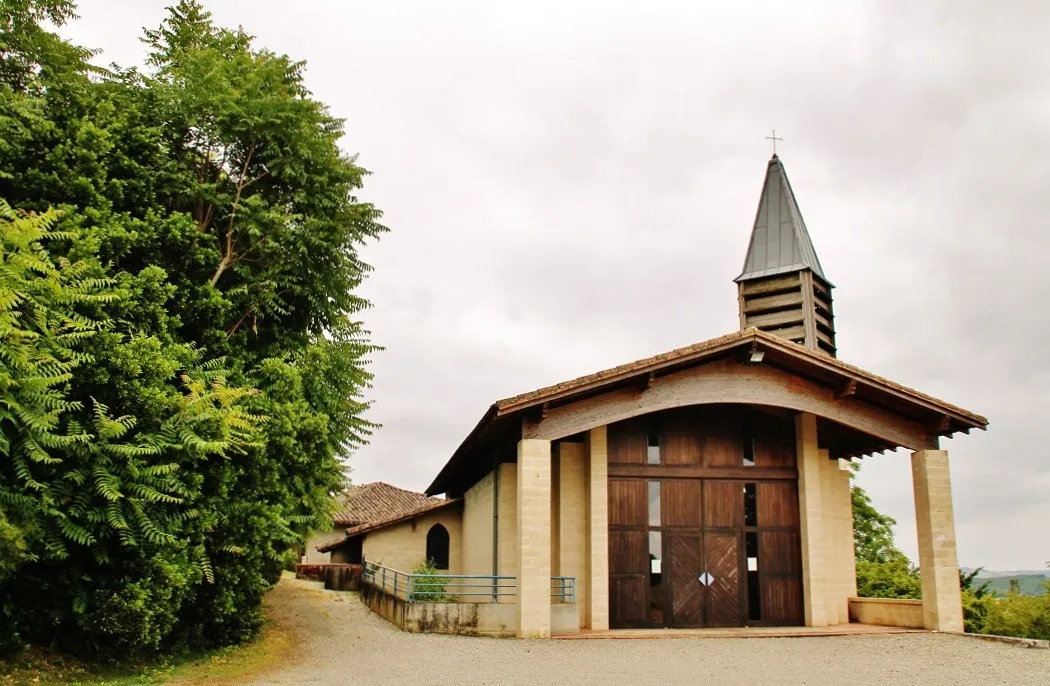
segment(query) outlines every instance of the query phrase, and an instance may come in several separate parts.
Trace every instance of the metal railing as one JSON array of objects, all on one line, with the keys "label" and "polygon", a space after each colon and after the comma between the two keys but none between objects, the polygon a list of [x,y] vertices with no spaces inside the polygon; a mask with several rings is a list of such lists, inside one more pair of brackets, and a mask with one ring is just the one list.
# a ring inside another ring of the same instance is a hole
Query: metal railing
[{"label": "metal railing", "polygon": [[552,601],[567,603],[574,603],[576,587],[575,584],[575,577],[551,577],[551,595]]},{"label": "metal railing", "polygon": [[[445,602],[479,602],[487,599],[491,602],[506,602],[506,598],[517,596],[517,578],[511,576],[442,574],[420,574],[408,573],[365,560],[362,572],[362,581],[388,594],[409,602],[422,601]],[[575,602],[575,577],[551,577],[551,601],[567,603]]]},{"label": "metal railing", "polygon": [[455,601],[461,599],[478,601],[485,598],[497,603],[503,598],[516,595],[516,578],[508,576],[434,574],[419,574],[407,573],[378,564],[365,561],[362,577],[365,582],[389,594],[407,601]]}]

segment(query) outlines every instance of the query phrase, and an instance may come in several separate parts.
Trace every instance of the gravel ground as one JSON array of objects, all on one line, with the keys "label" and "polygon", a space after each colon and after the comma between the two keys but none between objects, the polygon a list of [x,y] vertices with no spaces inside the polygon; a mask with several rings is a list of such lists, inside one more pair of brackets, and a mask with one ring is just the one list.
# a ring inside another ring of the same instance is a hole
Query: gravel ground
[{"label": "gravel ground", "polygon": [[306,583],[284,579],[273,592],[270,599],[273,619],[301,638],[297,662],[254,682],[262,684],[529,684],[603,684],[623,682],[634,684],[758,683],[799,684],[1050,684],[1050,650],[1033,649],[955,636],[931,634],[872,635],[803,638],[528,641],[411,634],[402,632],[368,611],[355,594],[328,592]]}]

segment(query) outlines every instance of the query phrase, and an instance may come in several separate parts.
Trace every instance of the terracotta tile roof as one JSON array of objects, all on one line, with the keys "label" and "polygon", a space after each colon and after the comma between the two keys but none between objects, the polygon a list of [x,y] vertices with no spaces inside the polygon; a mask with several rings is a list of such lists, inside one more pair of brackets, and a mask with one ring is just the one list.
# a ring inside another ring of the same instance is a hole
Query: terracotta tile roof
[{"label": "terracotta tile roof", "polygon": [[637,373],[644,369],[664,363],[671,363],[725,346],[732,345],[749,336],[748,330],[734,333],[708,340],[628,363],[505,399],[496,401],[494,407],[501,413],[512,407],[532,405],[558,395],[617,378]]},{"label": "terracotta tile roof", "polygon": [[344,538],[316,547],[319,552],[328,552],[340,546],[349,540],[364,533],[389,526],[420,516],[429,512],[460,503],[461,499],[427,498],[427,503],[416,508],[393,515],[383,519],[347,528]]},{"label": "terracotta tile roof", "polygon": [[386,520],[430,504],[443,502],[443,499],[428,497],[424,494],[399,488],[383,482],[373,482],[350,487],[340,496],[338,508],[333,517],[333,523],[337,526],[353,527]]},{"label": "terracotta tile roof", "polygon": [[840,372],[858,379],[956,414],[971,421],[976,425],[986,425],[989,421],[984,417],[824,354],[755,328],[751,328],[736,332],[588,375],[498,401],[493,405],[499,414],[516,410],[595,385],[599,385],[653,368],[657,368],[714,352],[721,348],[729,348],[752,339],[783,350],[798,357],[804,357],[813,362],[836,369]]}]

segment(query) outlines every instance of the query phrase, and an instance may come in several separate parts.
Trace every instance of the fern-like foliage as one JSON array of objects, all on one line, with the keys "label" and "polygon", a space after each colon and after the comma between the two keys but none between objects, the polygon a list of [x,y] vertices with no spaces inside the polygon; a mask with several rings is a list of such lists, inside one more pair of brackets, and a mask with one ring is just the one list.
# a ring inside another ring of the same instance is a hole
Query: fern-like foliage
[{"label": "fern-like foliage", "polygon": [[[203,361],[193,352],[195,364],[180,375],[181,399],[157,430],[138,431],[138,418],[128,415],[114,416],[106,405],[93,399],[88,407],[67,400],[67,387],[80,365],[90,360],[84,345],[95,334],[110,328],[98,307],[122,297],[111,280],[97,278],[87,262],[52,261],[45,247],[49,241],[70,237],[53,229],[60,215],[54,211],[33,215],[16,212],[0,199],[0,456],[0,506],[14,525],[38,531],[42,557],[62,559],[70,555],[72,545],[87,548],[98,562],[106,562],[115,547],[161,546],[174,544],[182,537],[185,522],[195,514],[192,504],[200,495],[197,485],[186,473],[186,465],[212,458],[224,458],[258,445],[256,430],[264,418],[250,413],[244,402],[254,391],[228,385],[221,360]],[[201,547],[197,563],[205,579],[213,579],[212,568]]]}]

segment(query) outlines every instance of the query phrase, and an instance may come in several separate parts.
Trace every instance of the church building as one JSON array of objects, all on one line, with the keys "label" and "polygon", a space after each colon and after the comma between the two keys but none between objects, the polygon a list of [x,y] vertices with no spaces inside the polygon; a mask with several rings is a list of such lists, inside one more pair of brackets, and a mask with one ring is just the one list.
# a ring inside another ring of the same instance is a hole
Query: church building
[{"label": "church building", "polygon": [[948,456],[939,439],[988,427],[986,418],[839,360],[831,283],[820,264],[781,160],[775,153],[768,164],[743,270],[737,278],[739,331],[493,403],[430,484],[427,495],[444,494],[456,506],[443,509],[457,554],[451,573],[515,577],[518,636],[547,637],[552,631],[551,577],[574,577],[579,630],[674,627],[797,626],[822,627],[849,623],[849,599],[856,594],[849,464],[851,460],[901,448],[910,450],[922,581],[921,625],[933,630],[963,630]]}]

